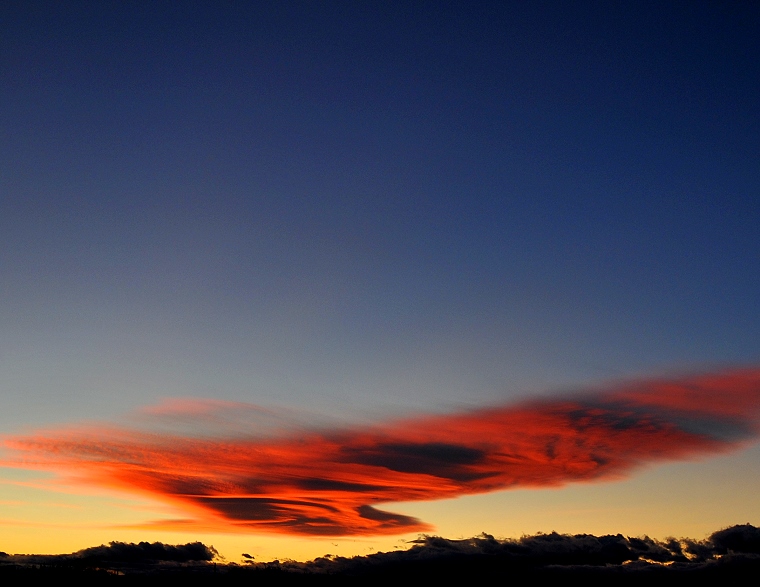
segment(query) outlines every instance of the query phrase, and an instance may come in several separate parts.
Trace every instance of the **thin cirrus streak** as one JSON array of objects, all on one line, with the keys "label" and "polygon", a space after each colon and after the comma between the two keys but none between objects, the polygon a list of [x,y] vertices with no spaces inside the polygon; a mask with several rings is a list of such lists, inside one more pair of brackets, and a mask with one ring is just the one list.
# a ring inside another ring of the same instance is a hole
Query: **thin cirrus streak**
[{"label": "thin cirrus streak", "polygon": [[[77,428],[6,439],[5,444],[19,454],[14,465],[55,470],[88,484],[147,494],[181,506],[189,514],[186,520],[155,523],[167,527],[203,527],[229,531],[268,531],[312,535],[388,534],[430,530],[429,526],[414,518],[377,509],[380,503],[437,499],[518,487],[540,487],[618,478],[644,463],[687,458],[730,450],[756,437],[760,428],[760,370],[743,370],[668,381],[642,381],[608,390],[483,409],[464,413],[421,417],[358,428],[293,429],[268,436],[225,432],[216,436],[150,432],[128,427]],[[228,408],[244,414],[242,404],[190,402],[188,408],[176,402],[153,411],[165,415],[174,409],[183,416],[222,422],[219,413]],[[249,406],[260,417],[265,412]]]}]

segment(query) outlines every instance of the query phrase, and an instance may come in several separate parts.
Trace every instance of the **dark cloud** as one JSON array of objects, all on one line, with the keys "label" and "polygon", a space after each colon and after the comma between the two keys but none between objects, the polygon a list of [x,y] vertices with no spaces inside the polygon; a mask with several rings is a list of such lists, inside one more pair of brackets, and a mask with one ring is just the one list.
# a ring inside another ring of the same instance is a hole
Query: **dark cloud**
[{"label": "dark cloud", "polygon": [[[61,568],[114,568],[128,573],[171,572],[174,579],[182,578],[182,569],[192,569],[193,577],[204,582],[204,573],[215,573],[215,580],[238,579],[246,583],[287,585],[294,582],[307,583],[320,579],[339,580],[387,579],[407,584],[411,581],[441,582],[485,580],[514,581],[524,579],[575,577],[599,580],[600,584],[630,580],[671,585],[674,579],[711,578],[724,584],[760,571],[760,554],[757,549],[760,529],[747,524],[727,528],[714,533],[706,540],[679,539],[655,540],[648,537],[626,537],[620,534],[597,536],[587,534],[569,535],[552,532],[514,539],[498,539],[486,534],[467,539],[453,540],[436,536],[423,536],[412,542],[409,549],[348,558],[327,555],[308,562],[293,561],[258,563],[251,554],[242,554],[246,565],[225,564],[211,565],[219,559],[215,550],[200,543],[173,546],[156,543],[129,544],[116,542],[66,555],[12,555],[0,562],[0,570],[10,565],[34,568],[37,564]],[[368,514],[386,521],[394,521],[375,509]]]},{"label": "dark cloud", "polygon": [[298,487],[312,491],[328,491],[355,492],[360,493],[364,492],[381,490],[382,486],[362,483],[353,483],[330,479],[313,478],[311,479],[296,480],[295,483]]},{"label": "dark cloud", "polygon": [[168,566],[199,565],[208,564],[220,559],[218,552],[212,547],[199,542],[188,543],[183,545],[169,545],[158,542],[151,543],[147,542],[134,543],[110,542],[109,544],[92,547],[69,554],[57,555],[14,555],[7,557],[10,563],[25,565],[59,565],[81,567],[89,566],[123,568],[123,567],[138,568],[143,566],[170,565]]},{"label": "dark cloud", "polygon": [[227,498],[223,497],[195,497],[194,501],[221,515],[224,519],[235,520],[261,528],[288,530],[294,528],[303,534],[320,535],[333,535],[341,533],[341,526],[336,524],[334,516],[339,513],[336,508],[319,502],[248,497]]},{"label": "dark cloud", "polygon": [[491,472],[479,472],[467,470],[469,466],[484,462],[487,453],[479,449],[456,444],[430,442],[432,443],[382,443],[369,447],[348,447],[342,450],[347,462],[381,467],[393,471],[433,476],[458,481],[469,481],[490,476]]},{"label": "dark cloud", "polygon": [[748,570],[760,571],[760,557],[757,552],[760,529],[750,525],[730,527],[712,534],[707,540],[671,539],[660,541],[647,537],[626,537],[620,534],[597,536],[587,534],[569,535],[554,532],[513,539],[498,539],[486,534],[464,540],[453,540],[435,536],[424,536],[412,542],[410,549],[351,558],[327,557],[304,563],[259,563],[258,569],[275,567],[297,572],[324,573],[340,575],[404,578],[439,579],[449,581],[454,578],[493,578],[514,580],[522,576],[577,575],[595,577],[608,581],[615,577],[662,579],[665,583],[677,576],[695,577],[699,575],[722,577],[738,575]]},{"label": "dark cloud", "polygon": [[356,509],[360,517],[380,523],[385,527],[395,527],[401,530],[406,528],[419,526],[420,522],[415,518],[409,516],[382,511],[367,505],[362,505]]},{"label": "dark cloud", "polygon": [[732,552],[760,554],[760,529],[749,524],[730,527],[714,533],[710,536],[710,541],[715,551],[721,554]]},{"label": "dark cloud", "polygon": [[[745,370],[665,381],[638,381],[609,389],[445,415],[423,416],[378,424],[364,428],[279,429],[278,435],[263,438],[257,430],[227,437],[228,426],[222,426],[219,437],[209,436],[207,425],[203,437],[112,427],[77,429],[6,439],[6,445],[21,455],[12,465],[55,470],[73,475],[74,480],[150,494],[185,508],[203,527],[237,531],[258,530],[310,535],[364,535],[431,531],[423,521],[374,508],[384,503],[440,499],[519,487],[543,487],[620,478],[644,464],[725,452],[755,438],[760,430],[760,371]],[[559,547],[565,538],[543,538],[543,548]],[[701,545],[694,543],[680,555],[700,557]],[[605,538],[606,551],[621,552],[612,539]],[[199,412],[208,426],[212,406]],[[183,412],[183,418],[191,418],[198,410]],[[652,546],[652,561],[662,555]],[[166,529],[172,529],[172,522],[161,522]]]},{"label": "dark cloud", "polygon": [[140,562],[174,562],[179,563],[205,561],[211,561],[219,555],[216,550],[199,542],[190,543],[183,545],[168,545],[158,542],[151,543],[145,542],[135,543],[111,542],[108,546],[103,545],[90,548],[77,552],[73,556],[85,559],[94,559],[109,562],[131,563]]},{"label": "dark cloud", "polygon": [[337,511],[333,507],[319,503],[304,501],[276,499],[245,497],[228,498],[224,497],[197,497],[194,501],[222,513],[227,517],[234,519],[254,521],[259,520],[277,519],[281,514],[305,508],[313,508],[318,511]]}]

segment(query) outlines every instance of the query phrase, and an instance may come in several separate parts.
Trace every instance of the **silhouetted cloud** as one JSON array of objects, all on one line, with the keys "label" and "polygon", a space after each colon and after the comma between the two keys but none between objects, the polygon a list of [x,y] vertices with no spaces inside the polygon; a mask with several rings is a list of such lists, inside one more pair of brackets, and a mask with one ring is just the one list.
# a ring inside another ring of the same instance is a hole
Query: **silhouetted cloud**
[{"label": "silhouetted cloud", "polygon": [[[238,417],[232,434],[226,419],[213,410],[230,408],[225,402],[191,402],[186,409],[176,400],[155,411],[170,420],[172,407],[183,419],[201,419],[204,436],[145,430],[125,427],[75,428],[6,439],[6,445],[18,451],[14,465],[61,471],[80,482],[146,493],[186,508],[188,520],[154,523],[167,528],[196,523],[226,530],[261,530],[312,535],[382,534],[429,531],[430,527],[415,518],[383,511],[378,504],[400,501],[430,500],[518,487],[541,487],[618,478],[644,464],[727,451],[756,436],[760,419],[760,371],[743,370],[668,381],[642,381],[607,390],[488,408],[457,414],[419,417],[358,428],[287,428],[278,420],[277,431],[263,437],[255,426],[246,434]],[[220,423],[217,436],[210,434],[215,421]],[[265,410],[250,408],[258,420]],[[239,404],[233,404],[236,412],[245,413]]]},{"label": "silhouetted cloud", "polygon": [[167,565],[205,564],[219,559],[219,554],[215,549],[200,542],[189,543],[182,545],[168,545],[158,542],[151,543],[145,542],[136,543],[112,542],[108,544],[87,548],[70,554],[52,555],[14,555],[8,557],[9,561],[18,564],[34,564],[113,567],[114,568]]},{"label": "silhouetted cloud", "polygon": [[112,542],[108,544],[85,549],[74,554],[79,558],[100,560],[106,562],[134,563],[139,562],[173,562],[180,563],[204,561],[212,561],[218,554],[216,550],[199,542],[190,543],[183,545],[168,545],[158,542],[150,543],[146,542],[134,543]]},{"label": "silhouetted cloud", "polygon": [[709,539],[715,553],[724,554],[731,552],[749,553],[760,554],[760,529],[748,524],[730,527],[714,533]]},{"label": "silhouetted cloud", "polygon": [[757,551],[760,529],[748,524],[719,530],[703,541],[670,538],[661,542],[647,537],[626,537],[620,534],[599,536],[585,534],[569,535],[552,532],[514,539],[498,539],[486,534],[467,539],[453,540],[436,536],[420,536],[408,549],[347,558],[327,555],[307,562],[285,561],[259,563],[249,554],[243,553],[244,567],[233,564],[209,564],[220,560],[214,548],[198,543],[175,546],[153,543],[128,544],[115,542],[65,555],[11,555],[0,561],[0,569],[10,564],[24,566],[45,565],[63,568],[104,568],[139,573],[168,571],[175,579],[183,569],[192,569],[193,574],[214,572],[217,577],[240,577],[239,572],[258,584],[289,584],[286,579],[296,577],[307,582],[309,577],[353,577],[392,578],[397,580],[508,579],[542,576],[569,576],[598,577],[602,580],[629,577],[668,581],[679,575],[732,578],[760,570],[760,555]]},{"label": "silhouetted cloud", "polygon": [[[409,549],[348,558],[328,556],[302,563],[293,561],[255,564],[251,568],[266,569],[275,568],[293,572],[359,576],[440,578],[467,577],[516,578],[522,573],[551,573],[612,576],[633,575],[667,579],[681,573],[710,572],[717,576],[747,569],[760,569],[760,557],[757,552],[760,529],[748,524],[728,528],[714,533],[704,541],[671,538],[661,542],[647,537],[626,537],[620,534],[599,536],[584,534],[572,535],[553,533],[527,536],[517,539],[498,539],[486,534],[467,539],[453,540],[435,536],[424,536],[414,541]],[[726,547],[727,540],[734,548]]]}]

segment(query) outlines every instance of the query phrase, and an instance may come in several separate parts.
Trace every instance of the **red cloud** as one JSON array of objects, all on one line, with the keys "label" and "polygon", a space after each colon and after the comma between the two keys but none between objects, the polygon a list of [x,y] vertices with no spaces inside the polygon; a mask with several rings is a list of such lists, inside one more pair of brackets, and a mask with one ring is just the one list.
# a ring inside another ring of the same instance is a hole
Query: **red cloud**
[{"label": "red cloud", "polygon": [[[5,444],[24,455],[21,466],[48,468],[76,475],[83,482],[149,494],[185,507],[196,524],[219,529],[267,531],[319,535],[378,534],[429,530],[428,526],[416,519],[376,509],[377,504],[400,501],[429,500],[517,487],[542,487],[620,477],[643,463],[684,458],[728,450],[757,435],[760,410],[760,371],[740,371],[675,381],[641,382],[610,391],[483,409],[467,413],[402,420],[363,429],[294,430],[266,438],[250,435],[199,438],[187,435],[152,433],[119,427],[55,432],[7,439]],[[215,404],[200,411],[196,402],[182,416],[208,417]]]}]

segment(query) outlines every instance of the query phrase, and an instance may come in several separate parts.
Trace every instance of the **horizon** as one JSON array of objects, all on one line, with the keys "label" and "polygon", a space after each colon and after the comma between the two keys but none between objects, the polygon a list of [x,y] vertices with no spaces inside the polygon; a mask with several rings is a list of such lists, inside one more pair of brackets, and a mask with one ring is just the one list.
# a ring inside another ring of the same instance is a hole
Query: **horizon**
[{"label": "horizon", "polygon": [[116,575],[145,578],[210,580],[212,576],[218,581],[249,578],[281,584],[285,580],[314,581],[321,577],[332,582],[348,577],[396,578],[406,580],[457,576],[473,578],[563,576],[587,577],[602,580],[611,578],[636,580],[646,576],[648,581],[667,581],[680,576],[721,579],[744,577],[760,562],[760,529],[748,524],[719,529],[703,540],[685,538],[660,541],[644,536],[633,538],[620,535],[563,535],[555,533],[524,536],[518,539],[497,539],[487,534],[467,539],[452,540],[436,536],[420,536],[407,550],[357,555],[348,558],[328,554],[303,563],[292,560],[261,562],[246,553],[242,553],[242,564],[226,560],[213,548],[198,542],[176,545],[142,542],[138,544],[114,542],[65,555],[10,555],[0,552],[0,570],[5,580],[30,579],[44,574],[58,579],[74,575],[105,578]]}]

